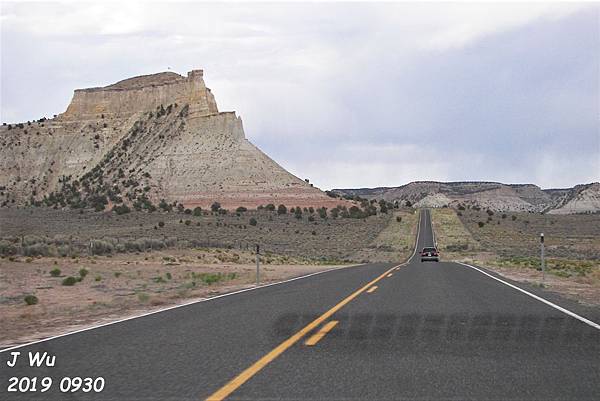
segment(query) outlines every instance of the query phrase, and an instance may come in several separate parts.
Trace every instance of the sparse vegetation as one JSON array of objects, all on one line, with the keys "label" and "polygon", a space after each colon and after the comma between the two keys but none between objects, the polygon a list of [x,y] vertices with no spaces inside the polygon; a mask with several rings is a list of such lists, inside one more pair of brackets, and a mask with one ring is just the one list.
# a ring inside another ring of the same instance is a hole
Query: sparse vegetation
[{"label": "sparse vegetation", "polygon": [[26,295],[24,298],[24,300],[27,305],[33,305],[38,304],[39,300],[35,295]]},{"label": "sparse vegetation", "polygon": [[59,277],[61,274],[61,270],[59,268],[55,268],[50,271],[50,275],[53,277]]},{"label": "sparse vegetation", "polygon": [[72,286],[76,284],[79,280],[76,278],[72,276],[68,276],[62,281],[62,285],[65,286]]}]

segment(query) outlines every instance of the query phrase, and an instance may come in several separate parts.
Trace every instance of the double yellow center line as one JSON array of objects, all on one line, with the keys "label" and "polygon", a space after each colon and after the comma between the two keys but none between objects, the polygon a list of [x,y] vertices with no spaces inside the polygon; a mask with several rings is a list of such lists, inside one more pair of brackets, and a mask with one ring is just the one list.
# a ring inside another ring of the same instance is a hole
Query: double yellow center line
[{"label": "double yellow center line", "polygon": [[[288,349],[350,302],[362,293],[366,291],[379,281],[386,277],[395,269],[403,265],[399,265],[391,268],[356,291],[337,304],[272,350],[218,390],[207,398],[207,401],[219,401],[223,400],[276,358]],[[331,321],[313,336],[317,342],[330,330],[337,324],[337,321]],[[322,333],[321,337],[314,337],[318,335]]]}]

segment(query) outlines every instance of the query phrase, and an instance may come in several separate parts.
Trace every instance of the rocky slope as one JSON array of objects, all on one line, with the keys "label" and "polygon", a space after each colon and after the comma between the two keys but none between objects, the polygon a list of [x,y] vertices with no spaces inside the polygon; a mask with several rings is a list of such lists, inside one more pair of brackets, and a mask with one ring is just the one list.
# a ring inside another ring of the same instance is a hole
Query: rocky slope
[{"label": "rocky slope", "polygon": [[234,112],[219,112],[213,95],[205,85],[202,70],[193,70],[185,76],[169,72],[131,78],[105,87],[76,90],[70,104],[64,113],[54,118],[0,126],[0,202],[5,206],[44,202],[59,207],[69,205],[77,207],[93,206],[100,209],[116,204],[149,206],[164,199],[167,203],[180,202],[187,207],[207,207],[218,201],[224,207],[253,207],[270,203],[292,206],[334,206],[340,202],[289,173],[246,139],[241,120]]},{"label": "rocky slope", "polygon": [[335,193],[349,197],[357,195],[369,199],[384,199],[388,201],[408,202],[419,207],[433,207],[456,206],[460,204],[480,207],[497,211],[521,211],[544,212],[556,214],[587,213],[595,213],[600,212],[600,183],[587,184],[565,189],[548,189],[544,190],[533,184],[505,184],[494,182],[442,182],[420,181],[411,183],[398,187],[391,187],[352,189],[333,189]]}]

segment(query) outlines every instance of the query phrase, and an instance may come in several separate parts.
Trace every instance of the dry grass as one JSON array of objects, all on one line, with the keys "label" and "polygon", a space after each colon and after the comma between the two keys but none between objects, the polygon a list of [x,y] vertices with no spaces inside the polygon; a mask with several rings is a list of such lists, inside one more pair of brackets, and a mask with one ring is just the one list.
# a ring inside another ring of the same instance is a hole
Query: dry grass
[{"label": "dry grass", "polygon": [[[140,312],[254,285],[255,279],[255,254],[225,249],[188,249],[157,252],[121,254],[110,257],[100,256],[79,259],[46,257],[34,258],[28,261],[23,257],[0,259],[0,325],[3,329],[0,338],[0,347],[67,331],[101,321],[112,320]],[[281,255],[267,254],[261,256],[261,282],[266,283],[336,267],[331,265],[317,265],[313,261]],[[79,278],[81,269],[88,270],[88,274],[72,286],[61,285],[64,278],[71,276]],[[28,295],[35,295],[40,302],[36,305],[27,305],[24,298]],[[50,270],[61,269],[60,276],[51,276]]]},{"label": "dry grass", "polygon": [[[542,278],[539,254],[539,233],[544,232],[546,236],[546,263],[547,279],[545,284],[552,290],[584,303],[594,305],[600,305],[600,215],[579,215],[557,216],[528,213],[496,213],[491,215],[484,211],[470,210],[460,211],[460,217],[454,209],[433,209],[431,215],[439,246],[445,259],[463,261],[487,267],[507,277],[518,281],[539,283]],[[467,244],[466,249],[460,249],[460,244]],[[485,223],[480,228],[479,222]]]},{"label": "dry grass", "polygon": [[404,210],[395,210],[387,225],[371,243],[368,247],[361,250],[356,254],[358,260],[381,261],[391,261],[398,262],[407,259],[413,251],[416,235],[418,216],[418,212],[408,209]]}]

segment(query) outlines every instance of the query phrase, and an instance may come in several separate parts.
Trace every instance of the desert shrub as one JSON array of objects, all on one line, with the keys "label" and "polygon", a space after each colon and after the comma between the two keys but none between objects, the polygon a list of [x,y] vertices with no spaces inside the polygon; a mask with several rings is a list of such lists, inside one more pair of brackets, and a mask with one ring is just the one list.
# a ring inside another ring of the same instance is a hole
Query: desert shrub
[{"label": "desert shrub", "polygon": [[478,225],[480,229],[481,228],[484,227],[485,223],[480,221],[479,223],[478,221]]},{"label": "desert shrub", "polygon": [[46,240],[43,238],[38,236],[32,235],[27,235],[23,237],[22,241],[22,245],[25,246],[35,245],[40,243],[45,244]]},{"label": "desert shrub", "polygon": [[162,226],[163,228],[165,224],[164,221],[159,221],[158,224],[158,226],[162,228]]},{"label": "desert shrub", "polygon": [[317,234],[316,231],[312,231],[311,234],[314,236]]},{"label": "desert shrub", "polygon": [[173,207],[166,202],[165,199],[161,199],[161,200],[159,203],[159,208],[167,212],[172,211]]},{"label": "desert shrub", "polygon": [[506,214],[502,214],[501,218],[504,219],[506,219],[507,215]]},{"label": "desert shrub", "polygon": [[247,211],[248,209],[245,207],[241,206],[237,208],[236,211],[238,213],[242,213]]},{"label": "desert shrub", "polygon": [[122,272],[114,272],[114,274],[115,278],[119,278],[122,274]]},{"label": "desert shrub", "polygon": [[337,218],[339,215],[340,211],[339,207],[334,207],[336,208],[331,209],[330,214],[332,218]]},{"label": "desert shrub", "polygon": [[101,240],[92,240],[91,243],[91,250],[92,254],[97,255],[109,254],[113,252],[114,248],[113,244],[107,241]]},{"label": "desert shrub", "polygon": [[202,215],[202,211],[201,207],[195,207],[193,210],[193,215],[196,216],[200,216]]},{"label": "desert shrub", "polygon": [[53,277],[57,277],[60,276],[61,272],[62,271],[58,268],[55,268],[50,271],[50,275]]},{"label": "desert shrub", "polygon": [[255,226],[257,225],[257,221],[256,218],[252,217],[251,219],[250,217],[249,223],[251,226]]},{"label": "desert shrub", "polygon": [[214,202],[211,206],[211,210],[214,212],[216,212],[220,210],[221,208],[221,204],[218,202]]},{"label": "desert shrub", "polygon": [[494,212],[491,210],[489,209],[487,211],[486,209],[486,213],[489,215],[487,216],[490,216],[494,215]]},{"label": "desert shrub", "polygon": [[130,251],[144,251],[148,249],[154,249],[152,250],[162,249],[167,246],[165,242],[161,240],[157,239],[149,238],[139,238],[139,239],[127,241],[125,243],[125,250]]},{"label": "desert shrub", "polygon": [[102,279],[103,278],[99,275],[96,275],[94,280],[97,282],[101,281]]},{"label": "desert shrub", "polygon": [[24,297],[24,300],[27,305],[33,305],[38,304],[39,300],[38,299],[35,295],[28,295]]},{"label": "desert shrub", "polygon": [[512,221],[514,221],[518,218],[517,217],[516,215],[512,215],[511,217]]},{"label": "desert shrub", "polygon": [[327,208],[323,207],[317,210],[320,218],[322,219],[326,219],[327,217]]},{"label": "desert shrub", "polygon": [[33,245],[25,246],[23,249],[23,254],[26,256],[48,256],[49,254],[49,246],[44,243],[38,243]]},{"label": "desert shrub", "polygon": [[412,207],[412,203],[410,201],[406,201],[405,205],[407,206],[405,207]]},{"label": "desert shrub", "polygon": [[285,205],[281,204],[280,204],[277,209],[277,211],[278,215],[282,215],[287,213],[287,209]]},{"label": "desert shrub", "polygon": [[86,268],[82,268],[79,270],[79,274],[81,278],[82,278],[86,277],[89,273],[89,270],[85,269]]},{"label": "desert shrub", "polygon": [[149,301],[150,297],[148,294],[144,293],[138,293],[137,296],[139,301],[144,303]]},{"label": "desert shrub", "polygon": [[72,276],[68,276],[70,277],[66,277],[62,282],[62,285],[65,286],[72,286],[76,284],[79,280],[76,278]]},{"label": "desert shrub", "polygon": [[188,226],[192,223],[191,222],[190,220],[185,220],[184,224]]},{"label": "desert shrub", "polygon": [[8,241],[4,240],[0,240],[0,255],[5,256],[11,255],[15,255],[17,252],[17,248],[15,245]]},{"label": "desert shrub", "polygon": [[314,216],[310,215],[308,218],[309,223],[310,222],[314,222],[315,220]]},{"label": "desert shrub", "polygon": [[401,216],[397,216],[396,218],[396,222],[401,222],[402,221],[402,217]]},{"label": "desert shrub", "polygon": [[188,208],[184,210],[184,213],[189,215],[192,214],[192,210]]},{"label": "desert shrub", "polygon": [[67,245],[56,246],[57,254],[62,257],[66,257],[69,255],[70,251],[70,247]]},{"label": "desert shrub", "polygon": [[457,214],[457,216],[462,216],[463,215],[461,211],[458,211]]},{"label": "desert shrub", "polygon": [[172,279],[172,274],[169,272],[167,272],[166,275],[167,279],[170,280]]},{"label": "desert shrub", "polygon": [[131,209],[126,205],[122,204],[123,205],[114,206],[112,209],[112,211],[116,213],[118,215],[124,215],[122,214],[130,213]]},{"label": "desert shrub", "polygon": [[276,208],[274,204],[270,203],[272,204],[267,204],[265,207],[266,210],[271,211],[275,211]]},{"label": "desert shrub", "polygon": [[296,219],[301,219],[302,217],[302,210],[299,206],[295,208],[294,215]]}]

